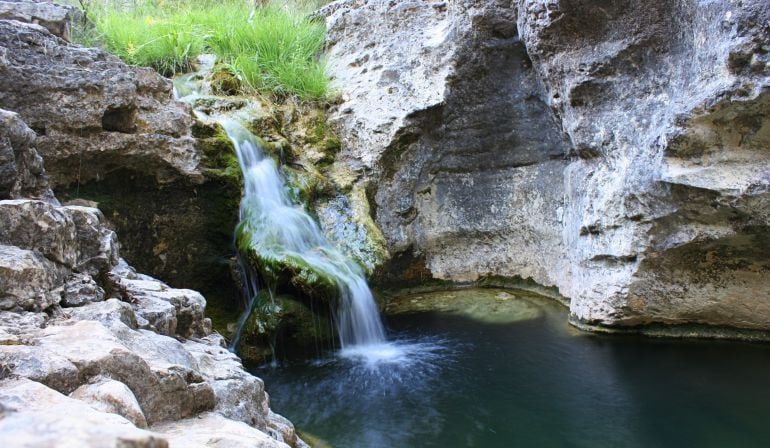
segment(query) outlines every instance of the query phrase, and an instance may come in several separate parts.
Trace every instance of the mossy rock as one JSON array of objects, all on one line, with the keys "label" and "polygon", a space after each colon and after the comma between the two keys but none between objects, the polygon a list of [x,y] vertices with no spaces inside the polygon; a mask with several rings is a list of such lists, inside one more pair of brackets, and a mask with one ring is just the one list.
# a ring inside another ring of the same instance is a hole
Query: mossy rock
[{"label": "mossy rock", "polygon": [[[327,313],[320,314],[314,312],[308,304],[289,295],[275,295],[271,298],[269,293],[265,289],[255,301],[255,305],[243,331],[238,350],[242,358],[249,363],[266,362],[273,353],[266,347],[276,347],[279,351],[277,355],[281,357],[311,353],[318,345],[327,346],[333,345],[336,338],[335,331]],[[323,303],[315,302],[314,309],[328,310]]]}]

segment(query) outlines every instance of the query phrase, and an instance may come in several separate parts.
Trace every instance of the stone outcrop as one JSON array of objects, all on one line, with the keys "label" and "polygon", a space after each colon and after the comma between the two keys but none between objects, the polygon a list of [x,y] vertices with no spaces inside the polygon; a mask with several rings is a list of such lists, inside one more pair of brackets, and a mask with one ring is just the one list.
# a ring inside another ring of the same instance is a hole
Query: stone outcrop
[{"label": "stone outcrop", "polygon": [[[196,291],[175,289],[151,277],[139,274],[119,257],[119,243],[98,209],[82,206],[61,206],[52,196],[51,201],[21,198],[0,200],[0,438],[5,446],[130,446],[134,447],[243,446],[276,447],[305,446],[285,419],[271,412],[262,381],[246,372],[237,357],[226,350],[223,337],[211,332],[211,321],[205,317],[205,299]],[[22,178],[30,174],[18,170],[30,167],[20,163],[15,171]]]},{"label": "stone outcrop", "polygon": [[0,20],[0,76],[5,80],[0,87],[0,107],[17,113],[37,133],[36,148],[46,162],[46,167],[54,187],[105,177],[122,166],[131,166],[164,180],[176,177],[198,175],[198,156],[190,136],[191,118],[185,107],[173,101],[171,82],[149,69],[130,68],[115,57],[100,50],[69,44],[41,26],[12,20]]},{"label": "stone outcrop", "polygon": [[374,198],[373,210],[395,260],[385,280],[400,282],[433,278],[467,282],[491,275],[527,279],[552,287],[571,300],[571,319],[577,324],[595,327],[624,327],[651,324],[700,324],[770,330],[769,233],[770,185],[770,153],[768,11],[765,1],[657,2],[531,0],[391,2],[344,0],[330,4],[320,12],[327,17],[330,69],[344,100],[333,117],[344,141],[335,169],[354,173]]},{"label": "stone outcrop", "polygon": [[[226,303],[227,298],[237,296],[237,289],[220,286],[231,284],[228,259],[233,256],[232,232],[237,220],[237,203],[240,193],[238,182],[206,175],[205,160],[191,135],[192,120],[188,106],[173,100],[172,82],[150,69],[131,67],[104,51],[80,46],[65,40],[71,19],[77,16],[73,8],[57,6],[45,1],[0,1],[0,108],[13,112],[0,111],[0,199],[25,198],[52,199],[51,185],[62,202],[77,201],[99,207],[121,235],[123,256],[139,269],[172,284],[201,290],[211,299]],[[41,177],[42,157],[49,176]],[[15,172],[29,173],[22,179]]]},{"label": "stone outcrop", "polygon": [[28,23],[32,23],[43,27],[53,34],[66,40],[70,40],[71,30],[71,26],[73,19],[81,17],[82,15],[79,10],[71,6],[55,4],[45,0],[6,0],[0,2],[0,19],[10,19]]},{"label": "stone outcrop", "polygon": [[50,188],[47,176],[43,168],[43,160],[37,152],[34,145],[36,135],[21,119],[18,114],[0,109],[0,199],[6,199],[26,197],[32,197],[50,201],[53,200],[53,194]]},{"label": "stone outcrop", "polygon": [[[284,419],[271,415],[262,381],[246,372],[237,357],[226,350],[222,336],[211,333],[211,321],[204,316],[205,300],[195,291],[175,289],[136,272],[117,258],[117,243],[112,232],[104,229],[99,211],[80,207],[55,206],[36,200],[0,200],[4,223],[0,249],[0,305],[0,349],[0,402],[7,415],[0,418],[0,434],[14,446],[49,443],[90,445],[96,440],[136,439],[138,446],[156,446],[142,440],[181,446],[209,446],[207,440],[235,435],[221,433],[223,427],[233,427],[242,443],[254,443],[258,446],[302,446],[292,429],[287,435],[274,429],[286,427]],[[200,415],[209,425],[201,428],[189,439],[175,428],[187,428],[185,420]],[[18,421],[54,425],[49,434],[23,433]],[[122,418],[105,417],[104,429],[81,428],[102,412]],[[72,219],[73,214],[93,218],[89,220]],[[87,225],[88,232],[80,231],[78,225]],[[151,432],[137,430],[148,427]]]}]

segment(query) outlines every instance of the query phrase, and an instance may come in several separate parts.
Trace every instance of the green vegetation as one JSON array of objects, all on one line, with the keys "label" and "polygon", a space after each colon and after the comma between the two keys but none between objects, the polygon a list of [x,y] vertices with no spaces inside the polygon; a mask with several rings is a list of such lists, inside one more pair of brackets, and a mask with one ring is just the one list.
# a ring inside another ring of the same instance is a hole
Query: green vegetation
[{"label": "green vegetation", "polygon": [[132,65],[149,66],[168,76],[190,70],[195,58],[204,53],[215,54],[224,68],[238,79],[242,92],[255,91],[274,94],[279,97],[295,97],[306,101],[323,100],[327,97],[329,80],[325,72],[325,61],[320,57],[325,37],[324,22],[308,18],[308,8],[305,3],[253,2],[240,0],[137,0],[128,7],[120,7],[110,3],[93,2],[86,5],[88,28],[74,34],[77,40],[84,45],[99,45]]}]

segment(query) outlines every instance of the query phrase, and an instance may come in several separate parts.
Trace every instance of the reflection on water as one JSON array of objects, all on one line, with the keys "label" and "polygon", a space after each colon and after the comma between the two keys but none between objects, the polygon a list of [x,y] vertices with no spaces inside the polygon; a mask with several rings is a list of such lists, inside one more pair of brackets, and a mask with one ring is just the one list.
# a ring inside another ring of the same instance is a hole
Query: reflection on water
[{"label": "reflection on water", "polygon": [[705,341],[666,340],[627,336],[593,336],[574,332],[566,324],[566,310],[544,299],[514,293],[512,307],[519,310],[538,309],[530,318],[506,319],[500,324],[472,318],[484,302],[493,303],[497,313],[508,314],[487,290],[480,292],[469,290],[460,294],[458,304],[477,294],[476,310],[470,316],[442,302],[437,311],[406,312],[388,317],[388,326],[399,341],[383,349],[380,357],[347,352],[316,361],[259,369],[273,398],[273,407],[300,427],[324,439],[336,447],[700,447],[766,447],[770,438],[770,388],[765,385],[770,371],[770,345]]}]

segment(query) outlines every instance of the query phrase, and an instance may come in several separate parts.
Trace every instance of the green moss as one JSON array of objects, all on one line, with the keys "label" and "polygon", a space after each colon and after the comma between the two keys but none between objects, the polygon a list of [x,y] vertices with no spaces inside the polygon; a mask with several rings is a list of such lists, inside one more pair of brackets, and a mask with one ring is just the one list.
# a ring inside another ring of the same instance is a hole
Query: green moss
[{"label": "green moss", "polygon": [[219,125],[208,125],[196,120],[192,134],[196,137],[195,147],[202,156],[201,165],[205,174],[210,177],[226,182],[230,182],[234,185],[240,187],[242,180],[242,175],[238,161],[232,143]]}]

